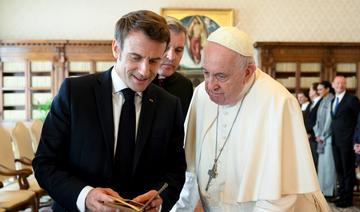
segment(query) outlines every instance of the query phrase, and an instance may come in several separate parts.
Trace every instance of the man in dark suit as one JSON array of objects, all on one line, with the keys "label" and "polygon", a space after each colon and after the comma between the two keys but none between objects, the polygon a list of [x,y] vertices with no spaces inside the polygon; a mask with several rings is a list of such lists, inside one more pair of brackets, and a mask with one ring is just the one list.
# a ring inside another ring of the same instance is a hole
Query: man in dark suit
[{"label": "man in dark suit", "polygon": [[154,78],[170,39],[170,35],[164,18],[150,11],[135,11],[123,16],[116,24],[112,49],[116,62],[114,67],[103,73],[76,78],[65,79],[57,95],[54,99],[48,116],[45,121],[39,146],[33,164],[35,175],[39,183],[56,202],[53,207],[55,211],[108,211],[112,209],[102,203],[113,200],[111,196],[127,198],[143,203],[150,199],[164,183],[168,183],[168,188],[152,201],[146,211],[168,211],[179,197],[185,178],[186,163],[183,148],[183,130],[181,105],[178,99],[151,83]]},{"label": "man in dark suit", "polygon": [[308,106],[303,114],[304,116],[304,122],[308,137],[314,162],[315,167],[317,168],[318,155],[317,150],[317,144],[313,128],[315,126],[317,117],[317,111],[320,103],[322,99],[321,98],[317,92],[317,87],[319,83],[315,82],[316,83],[313,83],[309,90],[309,96],[311,100],[311,102],[309,106]]},{"label": "man in dark suit", "polygon": [[180,98],[182,106],[184,118],[185,117],[192,97],[193,91],[193,86],[191,81],[176,71],[178,67],[184,51],[184,47],[186,38],[186,28],[177,19],[170,17],[165,17],[170,31],[170,42],[167,50],[164,55],[163,60],[158,70],[158,74],[153,83],[163,88],[170,93]]},{"label": "man in dark suit", "polygon": [[336,76],[332,85],[335,91],[336,95],[332,103],[332,124],[331,122],[333,145],[333,152],[336,170],[339,184],[339,188],[338,192],[339,198],[336,202],[336,207],[347,207],[352,206],[353,189],[355,180],[355,157],[353,149],[353,136],[359,110],[359,100],[354,96],[346,92],[346,79],[342,76]]}]

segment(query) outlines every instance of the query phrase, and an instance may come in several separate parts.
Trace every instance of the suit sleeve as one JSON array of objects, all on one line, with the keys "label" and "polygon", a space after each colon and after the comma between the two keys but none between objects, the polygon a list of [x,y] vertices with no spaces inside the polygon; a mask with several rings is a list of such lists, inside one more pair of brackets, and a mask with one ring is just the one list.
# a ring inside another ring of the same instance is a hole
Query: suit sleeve
[{"label": "suit sleeve", "polygon": [[[179,99],[176,99],[176,106],[175,123],[172,130],[171,141],[167,154],[168,161],[166,161],[167,171],[164,181],[168,183],[168,188],[160,195],[163,200],[162,211],[169,211],[179,198],[180,193],[185,181],[185,174],[186,166],[185,155],[183,147],[184,130],[183,123],[183,118],[181,105]],[[160,188],[164,182],[162,182],[157,186]]]},{"label": "suit sleeve", "polygon": [[358,116],[356,127],[355,129],[353,143],[356,144],[360,144],[360,113]]},{"label": "suit sleeve", "polygon": [[63,207],[70,211],[74,211],[77,210],[76,201],[81,189],[87,185],[75,177],[71,175],[71,168],[67,163],[69,151],[70,133],[70,125],[71,115],[70,110],[71,106],[70,95],[70,86],[71,82],[70,79],[65,79],[60,89],[58,94],[53,100],[50,111],[45,120],[39,145],[33,161],[33,166],[36,178],[41,187],[45,189],[52,198]]}]

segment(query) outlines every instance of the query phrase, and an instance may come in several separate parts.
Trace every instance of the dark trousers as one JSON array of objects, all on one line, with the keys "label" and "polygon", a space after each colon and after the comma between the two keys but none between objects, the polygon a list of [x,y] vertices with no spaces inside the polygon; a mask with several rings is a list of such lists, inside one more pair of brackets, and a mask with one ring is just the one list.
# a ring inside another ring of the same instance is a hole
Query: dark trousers
[{"label": "dark trousers", "polygon": [[341,200],[344,201],[352,202],[354,183],[355,185],[355,154],[353,149],[351,145],[347,146],[341,146],[333,145],[333,153],[335,164],[339,185],[339,187],[338,194]]},{"label": "dark trousers", "polygon": [[310,146],[313,159],[316,170],[317,170],[318,162],[317,144],[317,142],[313,139],[310,138],[309,141]]}]

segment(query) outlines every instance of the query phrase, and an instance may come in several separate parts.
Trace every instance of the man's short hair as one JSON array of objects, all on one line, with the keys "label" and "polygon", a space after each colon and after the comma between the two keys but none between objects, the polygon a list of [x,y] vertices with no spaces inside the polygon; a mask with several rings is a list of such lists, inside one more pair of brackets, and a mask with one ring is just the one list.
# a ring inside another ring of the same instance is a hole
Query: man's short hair
[{"label": "man's short hair", "polygon": [[170,35],[169,30],[167,26],[166,20],[161,16],[151,11],[145,10],[141,10],[137,11],[131,12],[121,17],[117,22],[115,28],[115,32],[114,36],[116,41],[119,43],[121,48],[123,47],[124,40],[130,32],[134,31],[138,31],[142,32],[152,40],[168,44],[170,40]]},{"label": "man's short hair", "polygon": [[317,88],[319,84],[319,82],[314,82],[314,84],[313,82],[311,86],[312,90],[314,90],[315,91],[318,96],[319,94],[317,90]]},{"label": "man's short hair", "polygon": [[169,30],[174,32],[177,33],[181,33],[181,32],[185,33],[185,35],[187,34],[187,30],[184,26],[179,20],[175,18],[170,16],[167,16],[165,17]]}]

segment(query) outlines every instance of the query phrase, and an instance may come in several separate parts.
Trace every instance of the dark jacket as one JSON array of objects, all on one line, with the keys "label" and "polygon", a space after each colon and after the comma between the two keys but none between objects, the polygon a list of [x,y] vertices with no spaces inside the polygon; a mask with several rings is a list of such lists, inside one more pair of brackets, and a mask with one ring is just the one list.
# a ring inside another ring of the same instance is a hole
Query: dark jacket
[{"label": "dark jacket", "polygon": [[[183,113],[184,117],[186,116],[188,109],[193,93],[193,85],[191,81],[187,78],[177,72],[174,73],[174,74],[169,77],[165,78],[165,80],[162,87],[171,94],[180,98]],[[157,76],[153,81],[154,84],[159,85],[159,81]]]},{"label": "dark jacket", "polygon": [[40,184],[56,202],[55,211],[77,211],[76,201],[81,190],[87,185],[95,187],[109,187],[115,189],[123,198],[133,198],[152,189],[159,189],[165,181],[170,185],[161,195],[163,200],[162,211],[168,211],[177,200],[185,180],[186,163],[183,147],[184,130],[182,120],[182,112],[179,100],[151,83],[143,93],[135,150],[134,164],[129,164],[132,168],[132,181],[128,182],[133,188],[132,193],[124,193],[118,189],[113,179],[114,134],[111,69],[103,73],[76,78],[69,78],[64,80],[58,94],[54,99],[49,113],[44,124],[40,141],[33,163],[36,178]]}]

